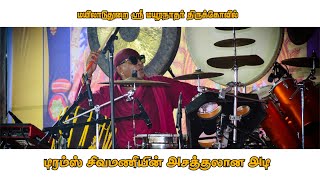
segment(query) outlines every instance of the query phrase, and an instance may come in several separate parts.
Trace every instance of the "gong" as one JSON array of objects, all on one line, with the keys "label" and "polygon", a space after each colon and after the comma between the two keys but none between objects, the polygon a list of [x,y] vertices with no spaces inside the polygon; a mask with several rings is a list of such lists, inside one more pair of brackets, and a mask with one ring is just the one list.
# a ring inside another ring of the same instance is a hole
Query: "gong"
[{"label": "gong", "polygon": [[[159,27],[120,27],[118,35],[117,33],[118,39],[114,41],[114,56],[119,51],[124,48],[131,48],[137,50],[141,54],[145,55],[146,61],[144,70],[146,75],[163,75],[169,68],[173,61],[175,57],[180,44],[181,28],[169,27],[165,28]],[[115,28],[109,27],[87,27],[88,38],[89,44],[91,51],[96,51],[103,46],[108,38],[113,33]],[[108,53],[99,55],[98,64],[104,73],[109,76],[109,64],[107,59]]]},{"label": "gong", "polygon": [[186,29],[186,35],[187,47],[191,55],[193,61],[197,67],[206,72],[215,72],[222,73],[225,75],[209,79],[219,84],[225,85],[229,82],[234,82],[234,72],[231,68],[227,69],[212,67],[207,64],[207,60],[212,58],[223,61],[227,57],[234,56],[236,51],[237,56],[249,57],[256,56],[262,59],[264,61],[260,65],[248,66],[241,66],[238,70],[238,81],[245,85],[251,84],[262,78],[269,71],[276,60],[280,52],[283,40],[284,34],[283,28],[264,28],[256,27],[237,30],[235,32],[235,36],[240,39],[244,38],[246,39],[250,38],[256,41],[247,45],[234,48],[235,47],[219,47],[214,44],[217,42],[233,39],[234,36],[233,31],[228,31],[219,29],[212,27],[190,27]]}]

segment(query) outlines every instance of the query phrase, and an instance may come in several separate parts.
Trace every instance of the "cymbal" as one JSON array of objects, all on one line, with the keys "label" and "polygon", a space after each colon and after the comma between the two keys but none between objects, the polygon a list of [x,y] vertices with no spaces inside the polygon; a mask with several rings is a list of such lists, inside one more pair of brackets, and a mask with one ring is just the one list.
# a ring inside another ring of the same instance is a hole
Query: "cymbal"
[{"label": "cymbal", "polygon": [[[211,58],[207,60],[207,64],[212,67],[225,69],[229,69],[233,67],[235,58],[234,56],[227,56],[225,57],[221,57]],[[244,56],[236,56],[237,62],[238,67],[247,66],[245,65],[251,66],[255,66],[263,64],[265,62],[257,55],[246,55]]]},{"label": "cymbal", "polygon": [[179,80],[187,80],[198,79],[211,78],[221,76],[225,74],[222,73],[208,72],[206,73],[201,71],[201,70],[197,70],[191,74],[188,74],[175,77],[174,79]]},{"label": "cymbal", "polygon": [[[304,57],[300,58],[294,58],[283,60],[281,63],[285,65],[293,66],[298,67],[307,67],[312,68],[313,66],[313,59],[312,57],[308,58],[307,57]],[[315,61],[315,67],[318,68],[319,68],[319,61],[318,57]]]},{"label": "cymbal", "polygon": [[254,43],[255,41],[254,39],[244,38],[236,38],[235,40],[233,39],[227,39],[219,41],[213,44],[218,47],[234,47],[234,42],[236,42],[236,47],[244,46],[249,45]]},{"label": "cymbal", "polygon": [[[139,78],[131,77],[125,80],[116,80],[115,79],[114,84],[117,84],[125,86],[133,86],[134,84],[138,86],[168,86],[171,84],[164,82],[158,81],[144,80]],[[110,82],[100,82],[102,83],[98,83],[101,84],[110,84]]]},{"label": "cymbal", "polygon": [[236,30],[240,30],[250,28],[248,27],[216,27],[216,29],[221,30],[228,31],[232,31],[233,29]]}]

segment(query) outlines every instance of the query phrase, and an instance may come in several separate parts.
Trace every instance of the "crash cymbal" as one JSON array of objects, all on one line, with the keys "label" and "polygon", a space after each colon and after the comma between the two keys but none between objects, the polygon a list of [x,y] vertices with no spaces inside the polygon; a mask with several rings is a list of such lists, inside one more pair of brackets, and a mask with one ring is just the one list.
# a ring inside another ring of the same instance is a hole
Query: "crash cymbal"
[{"label": "crash cymbal", "polygon": [[254,43],[255,41],[254,39],[244,38],[236,38],[238,39],[233,40],[235,39],[227,39],[219,41],[213,44],[218,47],[233,47],[235,46],[234,42],[236,42],[236,47],[244,46],[249,45]]},{"label": "crash cymbal", "polygon": [[[294,58],[283,60],[281,63],[285,65],[293,66],[298,67],[307,67],[312,68],[313,66],[313,58],[301,57],[303,58]],[[319,68],[319,59],[316,59],[315,63],[315,67],[318,68]]]},{"label": "crash cymbal", "polygon": [[[211,58],[207,60],[207,64],[212,67],[225,69],[229,69],[233,67],[235,58],[234,56],[227,56],[225,57],[221,57]],[[244,56],[236,56],[238,68],[239,67],[246,66],[255,66],[263,64],[265,62],[257,55],[246,55]]]},{"label": "crash cymbal", "polygon": [[216,29],[221,30],[228,31],[232,31],[233,29],[236,30],[240,30],[250,28],[248,27],[216,27]]},{"label": "crash cymbal", "polygon": [[[125,86],[133,86],[135,84],[137,86],[169,86],[169,83],[157,81],[145,80],[137,78],[131,77],[125,80],[116,80],[115,79],[114,84],[117,84]],[[110,84],[110,82],[101,82],[103,83],[98,83],[101,84]]]},{"label": "crash cymbal", "polygon": [[212,78],[220,76],[224,75],[223,74],[223,73],[207,72],[208,73],[203,72],[200,70],[196,70],[194,73],[190,74],[183,75],[175,77],[174,79],[179,80],[190,80],[197,79]]}]

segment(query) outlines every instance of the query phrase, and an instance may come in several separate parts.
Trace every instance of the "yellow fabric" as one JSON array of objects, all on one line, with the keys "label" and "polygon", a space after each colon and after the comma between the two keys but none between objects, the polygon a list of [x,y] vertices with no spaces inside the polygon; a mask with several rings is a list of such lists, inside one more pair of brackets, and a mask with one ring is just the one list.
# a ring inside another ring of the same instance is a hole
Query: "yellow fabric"
[{"label": "yellow fabric", "polygon": [[43,44],[47,38],[43,38],[43,28],[13,28],[13,68],[12,73],[13,77],[12,86],[12,111],[20,118],[23,123],[30,123],[41,129],[43,128],[43,65],[44,53],[47,49],[44,48]]}]

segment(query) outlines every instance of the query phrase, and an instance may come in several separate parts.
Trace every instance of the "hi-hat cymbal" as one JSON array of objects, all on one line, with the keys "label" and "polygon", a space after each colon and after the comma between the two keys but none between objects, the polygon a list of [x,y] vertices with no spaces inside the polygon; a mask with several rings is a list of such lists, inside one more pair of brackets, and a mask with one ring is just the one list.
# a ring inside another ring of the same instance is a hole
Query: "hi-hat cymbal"
[{"label": "hi-hat cymbal", "polygon": [[254,43],[255,41],[254,39],[244,38],[236,38],[235,40],[233,39],[227,39],[219,41],[213,44],[218,47],[234,47],[236,44],[236,47],[244,46],[249,45]]},{"label": "hi-hat cymbal", "polygon": [[[212,67],[225,69],[229,69],[233,67],[234,65],[235,57],[233,56],[228,56],[224,57],[221,57],[211,58],[207,60],[207,64]],[[265,62],[257,55],[246,55],[244,56],[236,56],[237,62],[238,67],[247,66],[245,65],[251,66],[255,66],[263,64]]]},{"label": "hi-hat cymbal", "polygon": [[[307,67],[312,68],[313,66],[313,58],[309,57],[311,58],[304,57],[302,58],[294,58],[283,60],[281,63],[285,65],[293,66],[298,67]],[[319,59],[315,59],[315,67],[318,68],[319,68]]]},{"label": "hi-hat cymbal", "polygon": [[250,28],[248,27],[216,27],[216,29],[220,30],[229,31],[236,30],[240,30]]},{"label": "hi-hat cymbal", "polygon": [[[140,86],[168,86],[171,84],[164,82],[158,81],[144,80],[139,78],[131,77],[125,80],[116,80],[115,79],[114,84],[117,84],[125,86],[131,86],[135,85]],[[101,82],[103,83],[98,83],[101,84],[110,84],[110,82]]]},{"label": "hi-hat cymbal", "polygon": [[200,70],[196,70],[194,73],[190,74],[183,75],[175,77],[174,79],[179,80],[190,80],[197,79],[212,78],[224,75],[223,73],[207,72],[208,73],[203,72]]}]

